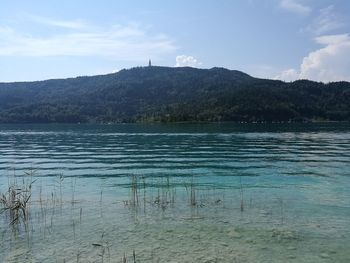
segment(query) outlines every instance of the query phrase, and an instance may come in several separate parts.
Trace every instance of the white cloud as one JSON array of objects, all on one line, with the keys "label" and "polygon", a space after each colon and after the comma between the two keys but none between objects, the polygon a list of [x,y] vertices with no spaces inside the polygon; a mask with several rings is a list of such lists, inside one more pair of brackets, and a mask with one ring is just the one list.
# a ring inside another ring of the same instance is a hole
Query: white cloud
[{"label": "white cloud", "polygon": [[342,20],[340,16],[336,14],[334,5],[331,5],[327,7],[319,10],[319,13],[312,23],[312,24],[301,30],[311,32],[316,35],[319,35],[324,34],[337,29],[342,28],[345,24]]},{"label": "white cloud", "polygon": [[308,15],[312,10],[310,7],[301,3],[297,0],[280,0],[279,4],[281,8],[293,13],[295,13],[301,15]]},{"label": "white cloud", "polygon": [[340,44],[349,40],[349,35],[347,34],[340,34],[338,35],[328,35],[320,36],[316,38],[315,39],[316,42],[320,44],[327,45],[333,45]]},{"label": "white cloud", "polygon": [[168,36],[160,34],[152,34],[149,29],[136,24],[126,25],[116,25],[105,28],[94,26],[89,26],[80,20],[72,21],[60,21],[36,17],[36,21],[50,26],[57,26],[63,28],[63,33],[57,33],[49,35],[32,35],[27,32],[21,32],[9,27],[0,27],[0,56],[20,56],[35,57],[58,56],[101,56],[119,60],[134,61],[145,60],[150,57],[157,58],[164,54],[174,52],[177,48]]},{"label": "white cloud", "polygon": [[316,40],[318,43],[326,45],[325,47],[310,53],[307,57],[304,58],[301,67],[300,78],[308,78],[327,82],[329,81],[346,80],[350,81],[350,38],[348,34],[344,34],[340,35],[325,36],[317,38]]},{"label": "white cloud", "polygon": [[292,68],[283,71],[277,76],[273,79],[277,79],[287,81],[293,81],[297,79],[299,79],[299,75],[298,71]]},{"label": "white cloud", "polygon": [[318,37],[314,40],[320,44],[324,45],[324,47],[308,54],[308,56],[304,57],[299,70],[292,69],[283,72],[279,75],[276,78],[288,81],[298,79],[309,79],[317,81],[327,82],[344,80],[346,81],[350,81],[350,38],[349,34],[341,34],[339,35],[327,35]]},{"label": "white cloud", "polygon": [[180,55],[176,57],[176,67],[197,67],[201,65],[202,63],[200,62],[192,56]]},{"label": "white cloud", "polygon": [[85,22],[79,19],[71,20],[59,20],[46,17],[44,17],[33,15],[28,15],[24,15],[34,22],[36,22],[44,25],[51,26],[60,27],[70,29],[81,29],[88,28],[88,24]]}]

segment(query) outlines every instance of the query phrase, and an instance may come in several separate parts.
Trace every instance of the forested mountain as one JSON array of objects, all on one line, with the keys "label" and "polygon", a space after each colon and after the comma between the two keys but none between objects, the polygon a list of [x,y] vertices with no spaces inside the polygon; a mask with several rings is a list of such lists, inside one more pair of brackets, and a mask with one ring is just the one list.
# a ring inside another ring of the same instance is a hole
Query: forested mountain
[{"label": "forested mountain", "polygon": [[244,121],[248,122],[261,121],[310,121],[314,120],[345,121],[350,121],[350,82],[338,82],[326,84],[303,80],[287,83],[280,81],[254,78],[242,72],[229,70],[223,68],[199,69],[186,67],[180,68],[158,67],[153,66],[133,68],[106,75],[32,82],[0,83],[0,123],[40,123],[63,122],[67,123],[88,122],[145,122],[162,121],[166,122],[181,121]]}]

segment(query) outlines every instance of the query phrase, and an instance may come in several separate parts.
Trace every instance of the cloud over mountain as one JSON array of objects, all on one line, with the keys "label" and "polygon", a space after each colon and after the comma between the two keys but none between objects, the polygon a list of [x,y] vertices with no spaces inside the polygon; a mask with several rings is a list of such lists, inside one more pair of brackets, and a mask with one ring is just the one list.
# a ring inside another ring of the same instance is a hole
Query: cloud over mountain
[{"label": "cloud over mountain", "polygon": [[289,69],[284,71],[275,78],[290,81],[297,79],[308,79],[325,82],[344,80],[350,81],[350,38],[349,34],[339,34],[337,35],[326,35],[315,38],[315,41],[319,44],[325,45],[323,47],[310,53],[305,57],[304,57],[299,69]]},{"label": "cloud over mountain", "polygon": [[192,67],[197,67],[201,65],[202,63],[197,60],[197,59],[192,56],[182,55],[180,55],[176,57],[176,62],[175,66],[178,67],[187,67],[185,66]]}]

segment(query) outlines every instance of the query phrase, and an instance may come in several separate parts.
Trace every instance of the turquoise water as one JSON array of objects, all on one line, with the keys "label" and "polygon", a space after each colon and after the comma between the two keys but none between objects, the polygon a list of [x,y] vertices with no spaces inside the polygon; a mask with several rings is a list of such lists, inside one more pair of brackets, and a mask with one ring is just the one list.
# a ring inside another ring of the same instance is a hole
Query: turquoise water
[{"label": "turquoise water", "polygon": [[350,262],[350,124],[323,124],[199,124],[143,125],[139,124],[117,125],[0,125],[0,192],[6,193],[8,186],[14,184],[20,187],[34,180],[32,194],[28,207],[30,215],[28,221],[9,228],[9,214],[0,214],[0,262],[123,262],[123,256],[129,262],[134,262],[133,253],[137,262]]}]

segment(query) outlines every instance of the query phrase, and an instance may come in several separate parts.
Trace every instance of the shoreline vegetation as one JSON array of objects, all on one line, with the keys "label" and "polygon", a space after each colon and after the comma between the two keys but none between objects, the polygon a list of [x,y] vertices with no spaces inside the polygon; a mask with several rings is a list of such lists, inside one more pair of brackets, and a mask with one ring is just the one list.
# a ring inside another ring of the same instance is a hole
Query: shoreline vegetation
[{"label": "shoreline vegetation", "polygon": [[[77,179],[59,175],[49,187],[44,189],[39,177],[35,176],[35,171],[31,171],[22,176],[13,175],[9,180],[8,191],[2,194],[0,220],[2,224],[2,236],[3,252],[0,248],[0,258],[6,262],[14,262],[26,260],[39,260],[44,257],[47,262],[54,260],[58,262],[119,262],[123,263],[150,262],[163,262],[171,258],[164,258],[164,250],[149,248],[143,244],[131,245],[125,236],[114,236],[114,224],[126,214],[129,219],[120,226],[128,232],[133,228],[139,229],[131,235],[148,237],[147,229],[154,219],[156,224],[165,225],[165,231],[156,227],[156,237],[161,242],[177,231],[171,227],[174,219],[180,225],[202,227],[199,233],[195,232],[190,238],[191,242],[208,242],[206,235],[210,234],[213,222],[216,234],[225,235],[235,244],[243,243],[242,251],[224,255],[219,252],[209,255],[196,255],[196,262],[245,262],[249,258],[246,251],[255,247],[260,251],[267,250],[266,243],[280,244],[279,255],[293,260],[298,258],[300,242],[308,242],[309,237],[294,228],[291,215],[287,213],[290,203],[277,195],[272,203],[264,203],[262,211],[257,199],[250,193],[241,176],[237,176],[237,184],[221,189],[198,183],[193,176],[177,182],[168,177],[152,178],[136,175],[129,176],[128,182],[113,187],[114,191],[127,190],[126,195],[112,200],[103,193],[106,189],[101,186],[100,194],[95,196],[93,200],[87,201],[82,193],[78,193]],[[37,251],[44,249],[42,242],[59,242],[62,254],[55,250],[51,259]],[[215,224],[215,215],[204,211],[211,211],[226,213],[232,213],[239,216],[231,222],[222,218]],[[330,248],[314,256],[322,260],[334,260],[338,253]],[[70,248],[63,242],[68,241],[68,233],[72,235],[71,239],[78,245]],[[85,234],[90,231],[94,232],[93,237],[86,240]],[[229,247],[227,243],[219,242],[218,246]],[[90,228],[92,222],[95,228],[102,230],[95,231]],[[116,213],[112,221],[111,213],[114,209]],[[118,239],[125,244],[118,247]],[[184,233],[174,238],[183,239]],[[221,234],[226,227],[228,232]],[[262,219],[267,223],[258,223]],[[63,241],[61,234],[64,230]],[[249,199],[245,196],[249,193]],[[160,220],[165,220],[162,224]]]},{"label": "shoreline vegetation", "polygon": [[160,121],[162,120],[156,121],[143,121],[121,122],[76,122],[78,123],[70,122],[50,122],[46,123],[46,122],[39,123],[33,122],[6,122],[4,123],[0,122],[0,125],[9,125],[18,124],[23,125],[27,124],[32,125],[37,125],[44,124],[42,125],[57,124],[67,125],[74,124],[78,125],[83,124],[105,125],[124,124],[151,124],[149,125],[156,124],[306,124],[311,123],[309,124],[336,123],[350,123],[350,120],[315,120],[311,119],[309,120],[301,120],[295,121],[297,120],[279,121],[170,121]]},{"label": "shoreline vegetation", "polygon": [[[267,258],[280,258],[283,263],[285,259],[298,260],[302,244],[309,248],[311,237],[298,228],[300,223],[294,223],[293,215],[287,212],[292,208],[289,200],[277,195],[271,200],[260,201],[244,183],[244,179],[238,175],[236,184],[222,188],[218,188],[197,182],[195,177],[191,176],[181,181],[174,181],[169,177],[149,178],[139,175],[129,176],[125,182],[113,187],[112,191],[125,191],[123,195],[111,199],[103,186],[91,200],[87,200],[77,184],[77,178],[67,178],[62,175],[57,176],[51,184],[45,186],[32,170],[22,176],[14,176],[9,179],[8,191],[2,194],[0,221],[2,228],[0,258],[6,262],[24,262],[28,261],[55,262],[116,262],[127,263],[146,262],[159,263],[169,259],[166,251],[172,252],[172,247],[156,245],[146,246],[139,238],[149,239],[158,244],[163,242],[168,243],[168,238],[182,240],[189,237],[190,244],[184,244],[186,250],[184,262],[245,262],[262,258],[261,252]],[[326,249],[322,246],[322,252],[311,248],[315,260],[336,260],[340,255],[332,246]],[[214,241],[220,249],[211,254],[203,252],[209,248],[201,245],[211,241],[211,235],[219,240],[224,236],[224,241]],[[277,246],[278,255],[272,256],[268,246]],[[45,248],[48,243],[57,242],[58,248]],[[310,225],[309,231],[314,231],[314,227]],[[233,245],[234,250],[225,251]],[[222,213],[227,216],[221,218]],[[179,249],[185,249],[180,245]],[[47,254],[42,252],[48,250]]]},{"label": "shoreline vegetation", "polygon": [[197,123],[220,122],[258,123],[315,122],[342,121],[350,121],[350,82],[333,82],[327,84],[305,80],[290,82],[255,78],[242,72],[223,68],[199,69],[186,67],[178,68],[152,66],[125,69],[116,73],[104,75],[32,82],[0,83],[0,123],[153,123]]},{"label": "shoreline vegetation", "polygon": [[[69,224],[75,238],[85,218],[85,212],[83,208],[83,198],[80,200],[76,192],[76,178],[65,178],[61,173],[54,181],[54,185],[49,189],[43,189],[42,182],[35,174],[35,170],[31,170],[19,176],[14,173],[8,177],[8,184],[7,189],[0,193],[0,220],[3,230],[1,243],[5,244],[9,239],[12,243],[26,238],[26,250],[31,251],[35,237],[36,230],[44,235],[38,238],[47,238],[54,233],[55,224],[63,224],[56,218],[63,214],[70,214]],[[200,220],[205,218],[199,215],[198,209],[203,208],[209,205],[216,206],[223,206],[225,195],[212,199],[209,193],[212,189],[196,184],[193,176],[182,182],[172,182],[170,177],[154,178],[147,178],[143,176],[131,175],[128,182],[119,187],[129,189],[128,199],[114,200],[114,204],[120,204],[129,211],[134,219],[134,224],[138,224],[137,214],[146,216],[151,209],[156,209],[161,215],[168,209],[176,209],[175,204],[186,205],[190,210],[190,216],[182,217],[185,221]],[[97,258],[102,262],[111,262],[111,251],[112,247],[109,242],[104,240],[105,231],[103,231],[99,242],[90,241],[90,256],[93,251],[98,250]],[[103,189],[100,189],[100,199],[95,202],[93,210],[100,211],[101,219],[110,207],[105,207]],[[136,263],[137,255],[134,248],[129,251],[122,253],[120,261],[112,261],[125,263],[130,262]],[[62,262],[84,262],[81,251],[77,251],[75,255],[61,257]],[[240,211],[243,212],[242,206],[243,202],[243,192],[242,179],[240,178],[239,190],[241,195],[240,204]],[[161,262],[159,257],[152,251],[152,262]],[[185,198],[179,194],[178,188],[184,188]],[[75,212],[79,210],[79,216],[72,216]],[[68,193],[63,193],[67,188],[71,188]],[[41,186],[32,187],[36,183]],[[6,223],[9,228],[6,230]],[[71,200],[67,199],[71,195]],[[0,259],[4,256],[0,254]]]},{"label": "shoreline vegetation", "polygon": [[[249,202],[244,198],[245,187],[240,176],[236,184],[223,190],[197,183],[193,176],[185,179],[181,182],[173,182],[170,177],[154,178],[148,178],[136,175],[128,176],[130,181],[118,186],[122,189],[127,189],[128,194],[124,198],[105,201],[104,189],[101,188],[99,198],[87,204],[83,196],[78,195],[76,187],[76,178],[65,178],[62,174],[56,177],[52,186],[44,190],[40,177],[35,176],[35,171],[31,170],[20,177],[14,174],[8,178],[8,189],[1,193],[0,206],[0,222],[2,222],[2,242],[4,250],[0,256],[6,262],[10,262],[23,259],[15,253],[15,258],[10,257],[13,244],[24,242],[21,246],[21,251],[27,251],[24,255],[32,254],[34,261],[36,252],[32,250],[36,243],[42,240],[50,240],[59,234],[60,227],[64,225],[67,231],[73,233],[75,242],[80,242],[79,237],[87,220],[91,220],[87,215],[89,208],[99,214],[99,224],[104,224],[104,220],[108,220],[108,210],[119,206],[130,214],[132,220],[128,224],[136,226],[149,217],[157,218],[171,215],[179,209],[180,213],[174,219],[195,224],[208,218],[201,210],[215,209],[232,210],[243,215],[247,210],[251,210],[255,202],[251,196]],[[107,238],[108,234],[104,229],[100,234],[100,238],[86,241],[88,246],[76,251],[69,251],[68,255],[61,254],[55,256],[57,262],[85,262],[87,258],[96,260],[93,262],[140,262],[139,257],[143,260],[148,257],[147,262],[161,262],[165,259],[152,250],[148,256],[142,250],[139,256],[135,248],[129,247],[127,251],[121,252],[117,248],[120,260],[116,260],[113,246]],[[298,238],[296,233],[285,229],[285,216],[282,212],[271,218],[272,237],[285,242],[295,243]],[[241,230],[236,229],[231,233],[235,239],[240,240],[242,236]],[[213,255],[208,262],[220,262],[220,255]],[[226,191],[233,193],[234,200],[228,197]],[[234,256],[235,261],[240,262],[238,257]],[[61,249],[67,250],[69,248],[63,247]],[[167,210],[170,214],[166,215]]]}]

